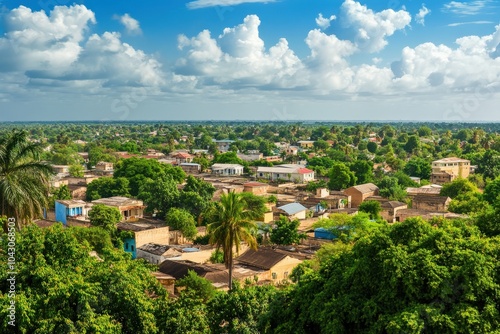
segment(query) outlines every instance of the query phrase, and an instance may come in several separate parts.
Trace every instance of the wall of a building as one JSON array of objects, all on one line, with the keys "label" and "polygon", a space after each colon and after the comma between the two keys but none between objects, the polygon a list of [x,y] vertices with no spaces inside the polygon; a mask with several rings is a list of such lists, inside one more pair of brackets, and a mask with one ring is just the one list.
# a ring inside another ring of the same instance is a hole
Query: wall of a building
[{"label": "wall of a building", "polygon": [[150,243],[154,243],[164,245],[169,245],[170,234],[169,231],[169,227],[161,227],[159,228],[152,229],[136,232],[135,233],[135,239],[136,247],[140,247],[145,244]]},{"label": "wall of a building", "polygon": [[65,226],[67,222],[66,217],[66,206],[56,201],[55,204],[55,220],[61,222],[62,222]]},{"label": "wall of a building", "polygon": [[132,238],[126,238],[128,239],[124,239],[124,251],[128,253],[132,254],[132,258],[134,259],[137,257],[137,253],[136,240]]}]

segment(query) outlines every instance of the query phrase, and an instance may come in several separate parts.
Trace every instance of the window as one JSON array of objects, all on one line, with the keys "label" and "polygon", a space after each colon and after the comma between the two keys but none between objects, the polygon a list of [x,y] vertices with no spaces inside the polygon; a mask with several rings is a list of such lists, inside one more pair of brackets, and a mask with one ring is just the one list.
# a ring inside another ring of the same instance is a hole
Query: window
[{"label": "window", "polygon": [[132,244],[131,249],[132,253],[134,250],[134,246]]},{"label": "window", "polygon": [[285,272],[284,273],[284,278],[287,279],[289,274],[287,271]]},{"label": "window", "polygon": [[127,243],[125,243],[125,250],[127,250],[128,252],[129,248],[129,244]]},{"label": "window", "polygon": [[277,279],[277,273],[273,272],[272,275],[272,279]]}]

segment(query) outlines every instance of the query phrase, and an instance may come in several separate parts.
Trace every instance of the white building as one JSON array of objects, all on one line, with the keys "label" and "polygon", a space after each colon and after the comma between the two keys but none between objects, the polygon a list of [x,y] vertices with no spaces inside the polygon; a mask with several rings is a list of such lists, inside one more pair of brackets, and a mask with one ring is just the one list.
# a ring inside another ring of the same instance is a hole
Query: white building
[{"label": "white building", "polygon": [[287,164],[270,167],[258,167],[256,175],[257,177],[274,181],[280,180],[303,183],[309,182],[314,180],[314,171],[307,168],[303,165]]},{"label": "white building", "polygon": [[238,176],[243,174],[243,171],[244,167],[238,164],[227,164],[217,163],[213,165],[212,164],[211,171],[212,169],[212,174],[220,176]]},{"label": "white building", "polygon": [[173,248],[168,245],[164,245],[153,243],[148,243],[136,248],[136,254],[137,258],[144,258],[149,262],[153,264],[160,264],[167,259],[172,260],[177,260],[181,259],[182,253]]}]

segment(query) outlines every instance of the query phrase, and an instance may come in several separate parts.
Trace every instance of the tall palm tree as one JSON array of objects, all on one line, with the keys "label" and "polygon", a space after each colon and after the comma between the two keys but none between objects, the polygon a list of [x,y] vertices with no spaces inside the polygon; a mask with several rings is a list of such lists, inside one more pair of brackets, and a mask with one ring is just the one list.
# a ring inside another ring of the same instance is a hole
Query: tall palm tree
[{"label": "tall palm tree", "polygon": [[15,130],[0,139],[0,215],[15,218],[18,229],[32,219],[41,216],[48,200],[50,175],[53,173],[49,166],[40,162],[40,155],[42,152],[42,147],[38,144],[30,142],[25,131],[19,131]]},{"label": "tall palm tree", "polygon": [[253,210],[249,209],[247,202],[238,194],[231,192],[227,194],[222,195],[212,218],[214,222],[208,225],[208,232],[210,235],[210,243],[216,245],[217,249],[222,249],[224,254],[224,263],[229,272],[229,279],[228,283],[230,291],[232,289],[233,255],[233,249],[238,256],[240,248],[241,241],[245,242],[253,249],[257,249],[257,242],[253,233],[257,228],[257,224],[253,221],[259,213]]}]

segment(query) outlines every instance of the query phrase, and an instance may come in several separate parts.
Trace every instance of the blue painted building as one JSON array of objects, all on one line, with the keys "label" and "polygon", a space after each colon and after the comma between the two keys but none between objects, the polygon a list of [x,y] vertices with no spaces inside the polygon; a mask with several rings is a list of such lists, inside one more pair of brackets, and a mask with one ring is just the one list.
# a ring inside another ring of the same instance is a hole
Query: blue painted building
[{"label": "blue painted building", "polygon": [[133,259],[137,258],[137,248],[149,243],[152,243],[162,245],[168,245],[170,241],[170,231],[168,226],[166,226],[164,222],[142,219],[142,222],[122,222],[116,225],[119,231],[128,232],[128,237],[122,239],[124,243],[124,251],[131,254]]},{"label": "blue painted building", "polygon": [[76,218],[82,218],[86,217],[87,213],[87,208],[86,210],[87,203],[81,200],[55,200],[55,217],[56,221],[62,222],[65,226],[67,223],[67,217]]},{"label": "blue painted building", "polygon": [[137,255],[136,247],[136,243],[135,238],[127,238],[123,240],[124,244],[124,251],[131,254],[132,255],[132,259],[136,259]]}]

